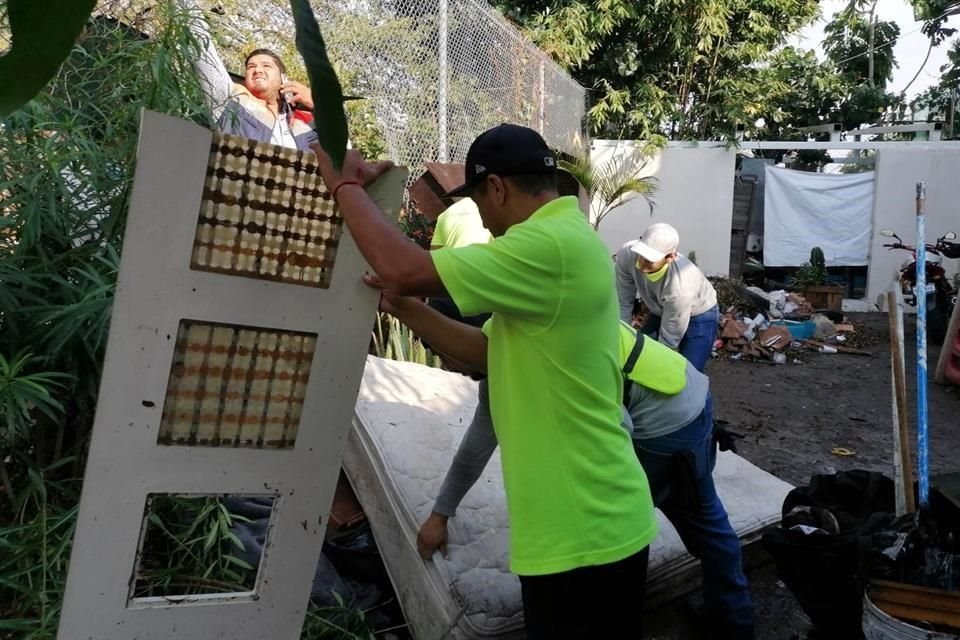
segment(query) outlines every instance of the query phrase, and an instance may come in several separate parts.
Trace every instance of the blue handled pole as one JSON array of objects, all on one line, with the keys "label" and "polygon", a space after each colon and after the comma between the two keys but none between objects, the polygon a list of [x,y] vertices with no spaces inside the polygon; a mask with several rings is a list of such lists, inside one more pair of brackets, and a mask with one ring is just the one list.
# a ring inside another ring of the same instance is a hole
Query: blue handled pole
[{"label": "blue handled pole", "polygon": [[921,181],[916,184],[916,217],[917,225],[916,258],[917,334],[917,398],[918,462],[919,504],[921,511],[929,506],[929,472],[927,394],[926,284],[925,261],[925,210],[926,184]]}]

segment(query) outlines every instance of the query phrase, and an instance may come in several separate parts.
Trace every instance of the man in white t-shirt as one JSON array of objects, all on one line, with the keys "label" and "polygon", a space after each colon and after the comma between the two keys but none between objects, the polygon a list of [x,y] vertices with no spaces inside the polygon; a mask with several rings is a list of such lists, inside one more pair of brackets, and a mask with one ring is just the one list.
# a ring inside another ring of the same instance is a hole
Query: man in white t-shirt
[{"label": "man in white t-shirt", "polygon": [[702,373],[710,357],[716,337],[719,316],[716,293],[712,285],[702,272],[691,260],[679,253],[679,235],[675,228],[665,223],[656,223],[648,227],[639,239],[626,243],[616,254],[616,279],[621,321],[630,322],[635,301],[639,299],[651,314],[642,330],[645,334],[657,337],[658,341],[680,352]]}]

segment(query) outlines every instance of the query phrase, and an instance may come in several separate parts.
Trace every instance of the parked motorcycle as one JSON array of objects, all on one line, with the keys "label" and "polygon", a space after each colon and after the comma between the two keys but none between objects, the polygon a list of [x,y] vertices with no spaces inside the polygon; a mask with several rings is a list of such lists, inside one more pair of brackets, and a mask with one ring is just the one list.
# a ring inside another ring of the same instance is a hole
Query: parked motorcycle
[{"label": "parked motorcycle", "polygon": [[[942,235],[934,244],[926,244],[927,257],[925,262],[927,317],[927,334],[930,341],[936,344],[943,344],[951,315],[957,299],[957,293],[941,265],[943,257],[954,259],[960,258],[960,243],[952,242],[958,237],[953,231]],[[905,250],[911,253],[912,259],[904,263],[899,269],[898,276],[905,302],[912,306],[917,306],[916,277],[916,247],[905,244],[897,234],[890,229],[880,230],[880,235],[890,238],[894,238],[896,242],[882,245],[890,250]]]}]

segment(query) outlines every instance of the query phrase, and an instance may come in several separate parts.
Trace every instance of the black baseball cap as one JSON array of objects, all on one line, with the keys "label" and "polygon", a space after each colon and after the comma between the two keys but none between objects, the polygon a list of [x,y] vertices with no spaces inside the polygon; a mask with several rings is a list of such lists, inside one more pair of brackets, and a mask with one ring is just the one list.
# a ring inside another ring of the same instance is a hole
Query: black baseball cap
[{"label": "black baseball cap", "polygon": [[488,130],[477,137],[471,145],[466,157],[465,170],[465,184],[446,193],[445,197],[467,197],[477,185],[489,175],[497,175],[503,177],[525,174],[546,173],[556,173],[557,169],[556,157],[539,133],[532,129],[518,125],[505,123]]}]

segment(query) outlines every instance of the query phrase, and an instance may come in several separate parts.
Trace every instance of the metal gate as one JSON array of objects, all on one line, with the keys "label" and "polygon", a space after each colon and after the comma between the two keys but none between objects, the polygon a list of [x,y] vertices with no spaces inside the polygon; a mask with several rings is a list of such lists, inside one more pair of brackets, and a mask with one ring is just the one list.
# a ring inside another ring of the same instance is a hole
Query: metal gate
[{"label": "metal gate", "polygon": [[[216,133],[168,116],[143,112],[136,173],[107,350],[58,638],[62,640],[130,640],[295,639],[299,636],[365,360],[378,295],[360,281],[366,266],[317,172],[312,155]],[[168,498],[206,498],[239,495],[270,510],[265,550],[248,588],[234,592],[148,595],[137,592],[145,541],[157,518],[146,518],[153,504]],[[369,189],[388,215],[397,215],[407,174],[394,169]]]}]

